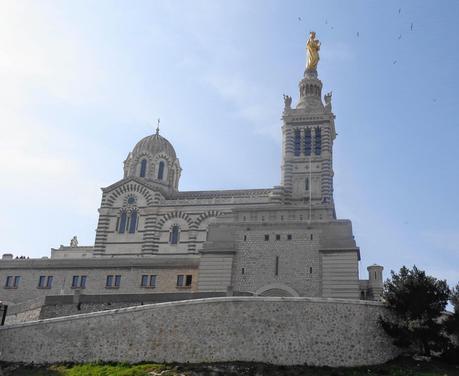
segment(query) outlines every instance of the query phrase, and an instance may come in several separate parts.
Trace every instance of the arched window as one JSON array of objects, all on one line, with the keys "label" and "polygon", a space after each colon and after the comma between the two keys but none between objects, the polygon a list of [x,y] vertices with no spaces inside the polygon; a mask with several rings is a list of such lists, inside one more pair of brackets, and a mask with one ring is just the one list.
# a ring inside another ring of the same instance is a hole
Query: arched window
[{"label": "arched window", "polygon": [[163,180],[164,170],[164,161],[160,161],[158,169],[158,174],[157,176],[158,180]]},{"label": "arched window", "polygon": [[295,129],[294,134],[294,154],[295,156],[299,156],[300,155],[301,147],[301,134],[299,129]]},{"label": "arched window", "polygon": [[137,228],[138,217],[136,209],[131,212],[130,218],[129,231],[129,233],[135,233]]},{"label": "arched window", "polygon": [[140,167],[140,177],[145,177],[146,175],[147,161],[146,159],[142,159]]},{"label": "arched window", "polygon": [[127,216],[126,212],[124,211],[121,213],[120,220],[118,228],[118,233],[124,233],[126,228]]},{"label": "arched window", "polygon": [[304,147],[304,153],[306,156],[310,156],[311,155],[312,147],[312,143],[311,130],[310,128],[306,128],[305,130]]},{"label": "arched window", "polygon": [[314,151],[316,155],[320,155],[321,153],[321,129],[318,127],[316,127],[315,131],[314,150]]},{"label": "arched window", "polygon": [[169,243],[172,244],[178,244],[179,242],[179,226],[177,225],[173,225],[170,232]]}]

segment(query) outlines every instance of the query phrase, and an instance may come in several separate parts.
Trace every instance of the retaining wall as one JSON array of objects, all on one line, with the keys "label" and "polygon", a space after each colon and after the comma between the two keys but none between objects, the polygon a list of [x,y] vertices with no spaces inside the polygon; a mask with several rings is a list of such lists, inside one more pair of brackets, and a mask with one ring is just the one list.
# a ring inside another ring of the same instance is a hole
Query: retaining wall
[{"label": "retaining wall", "polygon": [[192,363],[205,362],[248,361],[287,365],[304,364],[322,366],[351,366],[383,363],[397,355],[397,350],[377,323],[379,315],[387,313],[381,303],[339,299],[256,297],[226,297],[162,303],[50,319],[7,326],[0,329],[0,360],[8,362],[32,362],[36,363],[113,361],[124,362],[139,362],[144,361]]}]

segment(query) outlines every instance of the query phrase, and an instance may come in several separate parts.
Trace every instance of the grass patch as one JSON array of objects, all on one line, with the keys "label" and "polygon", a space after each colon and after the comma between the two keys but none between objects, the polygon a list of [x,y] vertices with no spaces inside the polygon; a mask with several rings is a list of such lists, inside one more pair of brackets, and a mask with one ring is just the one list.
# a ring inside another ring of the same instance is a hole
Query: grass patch
[{"label": "grass patch", "polygon": [[152,376],[156,375],[167,376],[174,376],[179,375],[174,369],[175,367],[158,364],[139,364],[135,365],[125,364],[77,364],[75,365],[54,365],[46,367],[20,366],[19,367],[9,366],[5,367],[3,371],[5,375],[30,376]]},{"label": "grass patch", "polygon": [[459,367],[434,360],[430,362],[418,362],[408,358],[400,358],[382,365],[369,367],[339,368],[296,366],[276,366],[267,364],[234,362],[234,363],[164,365],[151,363],[133,365],[125,364],[92,364],[70,365],[54,365],[46,367],[37,367],[13,365],[3,365],[0,369],[3,370],[3,375],[32,376],[160,376],[215,376],[219,375],[230,376],[274,376],[278,375],[293,376],[372,376],[380,375],[389,376],[459,376]]}]

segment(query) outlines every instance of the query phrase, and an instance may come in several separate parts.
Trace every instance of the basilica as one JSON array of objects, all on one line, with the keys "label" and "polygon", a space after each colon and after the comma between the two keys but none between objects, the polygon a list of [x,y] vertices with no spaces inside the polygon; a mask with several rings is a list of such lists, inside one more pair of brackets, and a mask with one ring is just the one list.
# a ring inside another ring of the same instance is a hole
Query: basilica
[{"label": "basilica", "polygon": [[13,305],[44,297],[85,295],[90,296],[162,296],[164,300],[174,300],[174,296],[187,298],[235,295],[321,297],[352,299],[378,300],[382,290],[382,266],[369,265],[367,278],[359,279],[360,250],[355,240],[350,219],[337,219],[333,194],[333,146],[336,136],[331,92],[323,96],[322,83],[317,74],[318,55],[314,56],[314,47],[320,45],[312,34],[308,46],[308,63],[299,84],[299,97],[294,106],[292,97],[284,95],[282,118],[281,182],[271,188],[209,191],[180,191],[180,180],[182,170],[177,151],[158,129],[138,142],[128,154],[123,164],[123,178],[102,190],[98,222],[94,245],[80,247],[75,238],[70,245],[51,250],[51,256],[38,259],[17,259],[5,253],[0,261],[0,300]]}]

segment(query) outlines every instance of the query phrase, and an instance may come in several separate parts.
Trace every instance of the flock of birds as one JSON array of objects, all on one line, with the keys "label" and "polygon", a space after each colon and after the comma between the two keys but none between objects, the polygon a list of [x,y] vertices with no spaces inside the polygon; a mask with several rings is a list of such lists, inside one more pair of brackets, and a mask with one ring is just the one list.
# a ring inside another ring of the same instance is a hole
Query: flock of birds
[{"label": "flock of birds", "polygon": [[[414,24],[412,21],[410,24],[410,31],[413,32],[414,28]],[[358,38],[360,37],[360,33],[358,30],[356,33],[356,37]],[[399,40],[403,39],[402,38],[402,34],[399,34],[397,38]],[[402,11],[402,7],[398,9],[398,14],[400,15]],[[392,63],[393,65],[397,64],[398,61],[397,60],[393,60]],[[302,17],[298,17],[298,21],[300,22],[303,20]],[[437,102],[437,98],[433,98],[432,100],[433,102]],[[328,25],[328,21],[326,18],[325,23],[327,25]],[[330,26],[331,30],[332,30],[335,28],[332,26]]]},{"label": "flock of birds", "polygon": [[[413,21],[412,23],[411,21],[410,27],[410,31],[413,31],[414,25]],[[356,37],[358,38],[360,37],[360,33],[358,30],[356,33]],[[399,34],[397,38],[398,40],[402,39],[402,34]],[[402,10],[402,8],[399,8],[398,10],[398,14],[401,14]],[[300,22],[303,20],[302,17],[298,17],[298,21]],[[392,64],[397,64],[397,60],[393,60]],[[328,25],[328,21],[326,18],[325,23],[326,24]],[[331,30],[335,29],[333,28],[335,27],[331,26]]]}]

